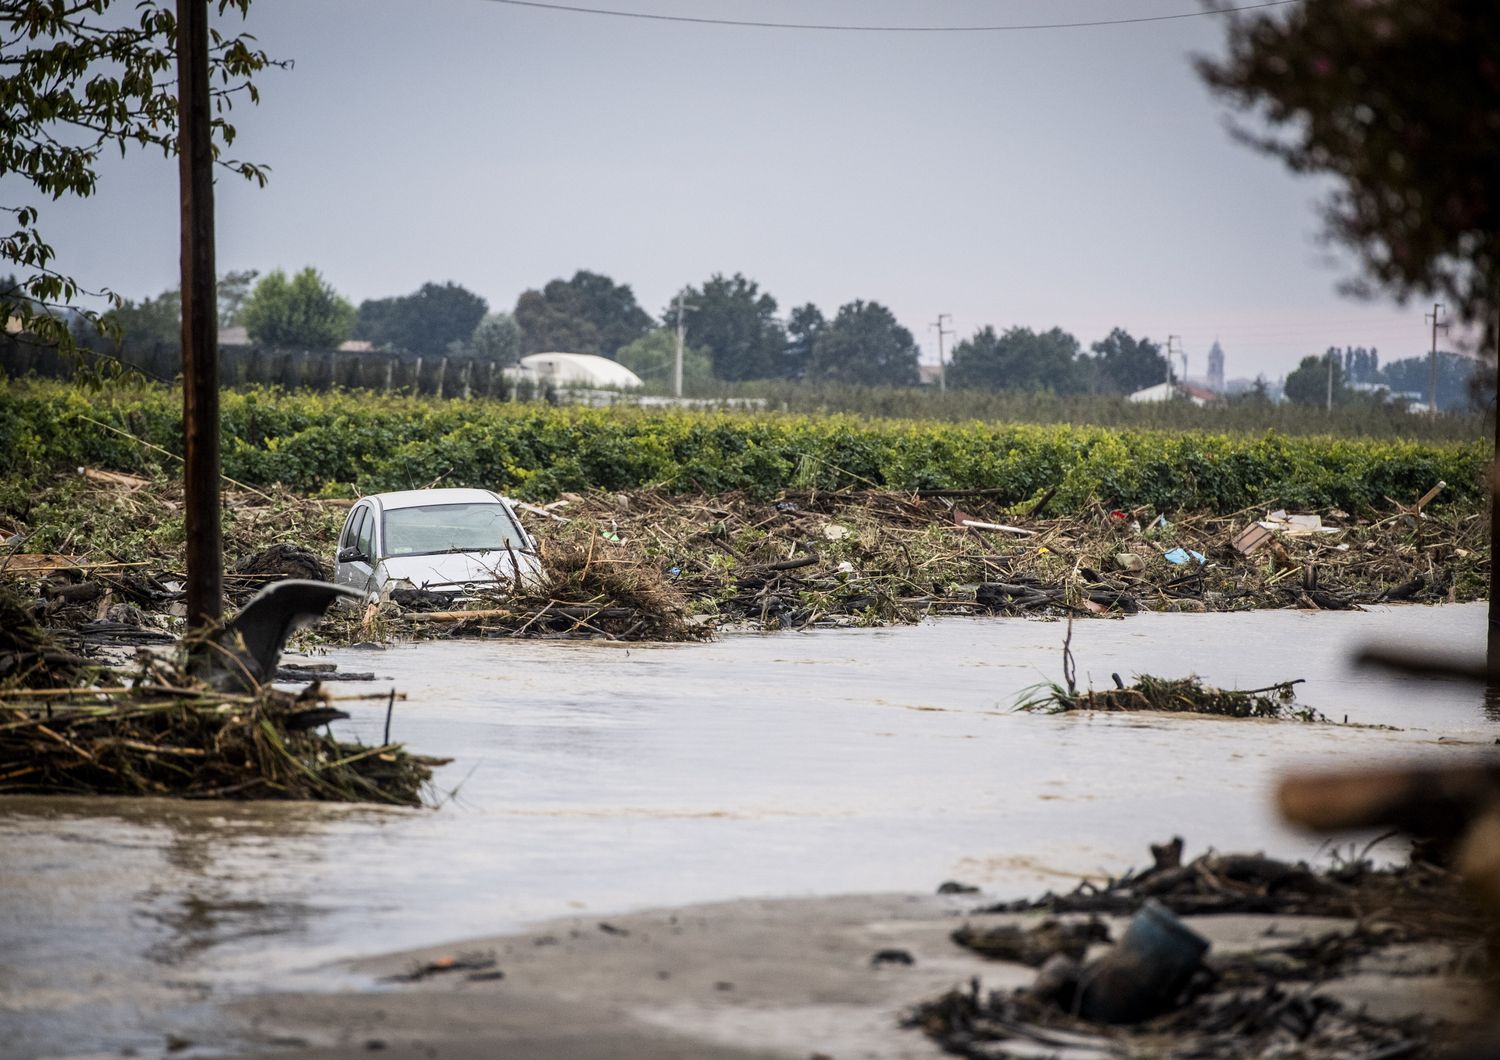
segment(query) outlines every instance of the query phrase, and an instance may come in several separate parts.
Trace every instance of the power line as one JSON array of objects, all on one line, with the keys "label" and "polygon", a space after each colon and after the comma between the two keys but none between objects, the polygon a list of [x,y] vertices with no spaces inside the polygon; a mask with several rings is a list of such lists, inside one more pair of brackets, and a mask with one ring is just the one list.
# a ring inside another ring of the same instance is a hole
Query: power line
[{"label": "power line", "polygon": [[744,28],[839,32],[904,33],[962,33],[1048,30],[1109,26],[1159,22],[1287,6],[1301,0],[1268,0],[1258,3],[1173,14],[1112,19],[1053,23],[950,26],[928,25],[913,26],[800,23],[714,18],[696,16],[627,11],[550,2],[546,0],[486,0],[491,3],[560,12],[655,21]]}]

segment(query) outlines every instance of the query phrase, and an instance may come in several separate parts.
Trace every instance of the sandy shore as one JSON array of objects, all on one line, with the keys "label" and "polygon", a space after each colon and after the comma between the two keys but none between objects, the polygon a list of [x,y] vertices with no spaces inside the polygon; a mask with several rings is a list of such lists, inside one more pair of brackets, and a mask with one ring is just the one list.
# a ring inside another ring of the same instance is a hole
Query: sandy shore
[{"label": "sandy shore", "polygon": [[[899,895],[725,902],[605,918],[581,917],[548,922],[526,932],[362,960],[348,967],[370,985],[340,993],[270,995],[234,1004],[224,1011],[226,1034],[298,1059],[379,1055],[395,1058],[543,1057],[556,1058],[815,1058],[886,1060],[943,1056],[925,1037],[897,1025],[902,1010],[979,976],[985,990],[1029,984],[1034,970],[1019,965],[987,961],[954,944],[948,936],[975,903],[973,898]],[[1396,946],[1382,952],[1348,976],[1310,988],[1387,1017],[1416,1012],[1464,1021],[1477,1013],[1481,994],[1474,983],[1437,972],[1448,956],[1440,946]],[[1350,926],[1350,922],[1326,918],[1239,915],[1187,919],[1221,953],[1285,945],[1295,939]],[[494,967],[475,973],[455,969],[411,982],[382,982],[430,962],[472,954],[493,956]],[[913,962],[873,961],[883,950],[905,950]],[[970,922],[1017,920],[1015,915],[985,915]]]}]

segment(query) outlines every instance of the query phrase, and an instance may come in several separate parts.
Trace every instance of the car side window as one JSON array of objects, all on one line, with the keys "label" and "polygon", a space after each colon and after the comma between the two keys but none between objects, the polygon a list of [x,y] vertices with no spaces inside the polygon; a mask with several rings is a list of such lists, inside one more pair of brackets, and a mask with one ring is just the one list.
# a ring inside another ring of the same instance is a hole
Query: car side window
[{"label": "car side window", "polygon": [[[374,561],[373,535],[375,520],[373,516],[363,519],[357,531],[357,546],[367,559]],[[367,508],[365,513],[370,514]]]},{"label": "car side window", "polygon": [[355,545],[362,525],[366,518],[368,511],[366,506],[359,506],[352,512],[341,542],[341,548],[346,548]]}]

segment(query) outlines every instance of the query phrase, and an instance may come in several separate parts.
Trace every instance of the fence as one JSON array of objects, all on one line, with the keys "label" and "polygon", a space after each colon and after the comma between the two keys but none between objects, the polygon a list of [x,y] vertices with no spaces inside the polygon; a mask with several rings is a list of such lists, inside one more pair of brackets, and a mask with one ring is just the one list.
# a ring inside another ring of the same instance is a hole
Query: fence
[{"label": "fence", "polygon": [[[220,348],[220,381],[222,386],[269,385],[318,391],[340,388],[417,394],[441,397],[490,397],[501,399],[530,397],[534,386],[507,378],[500,363],[475,357],[455,356],[426,357],[418,355],[379,351],[316,351],[264,349],[252,346],[225,346]],[[11,379],[27,375],[70,379],[80,367],[119,363],[157,381],[172,382],[180,373],[180,350],[164,344],[146,349],[134,348],[114,356],[83,349],[73,355],[60,354],[55,348],[8,335],[0,344],[0,367]]]}]

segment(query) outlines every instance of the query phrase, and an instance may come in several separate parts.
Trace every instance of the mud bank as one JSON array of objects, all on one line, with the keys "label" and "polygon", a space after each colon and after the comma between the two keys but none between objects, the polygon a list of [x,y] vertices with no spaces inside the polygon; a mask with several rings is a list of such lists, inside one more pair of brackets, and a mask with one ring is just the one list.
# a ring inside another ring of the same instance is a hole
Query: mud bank
[{"label": "mud bank", "polygon": [[[900,1026],[916,1006],[954,988],[1007,991],[1030,984],[1036,970],[1018,963],[988,961],[955,944],[950,937],[957,926],[1034,925],[1037,915],[969,913],[973,902],[959,897],[853,896],[839,898],[736,901],[611,917],[577,917],[548,922],[529,931],[357,962],[351,969],[367,988],[327,994],[272,995],[228,1007],[221,1013],[226,1034],[288,1058],[405,1057],[825,1057],[889,1060],[946,1055],[918,1029]],[[1365,1006],[1391,1020],[1420,1015],[1438,1023],[1471,1021],[1483,1005],[1478,981],[1448,972],[1453,954],[1441,946],[1413,945],[1387,949],[1378,959],[1320,982],[1290,987],[1353,1008]],[[1355,921],[1323,917],[1234,915],[1186,918],[1220,956],[1253,954],[1355,928]],[[440,972],[404,983],[401,978],[455,959],[484,967]],[[1124,921],[1107,921],[1117,938]]]}]

